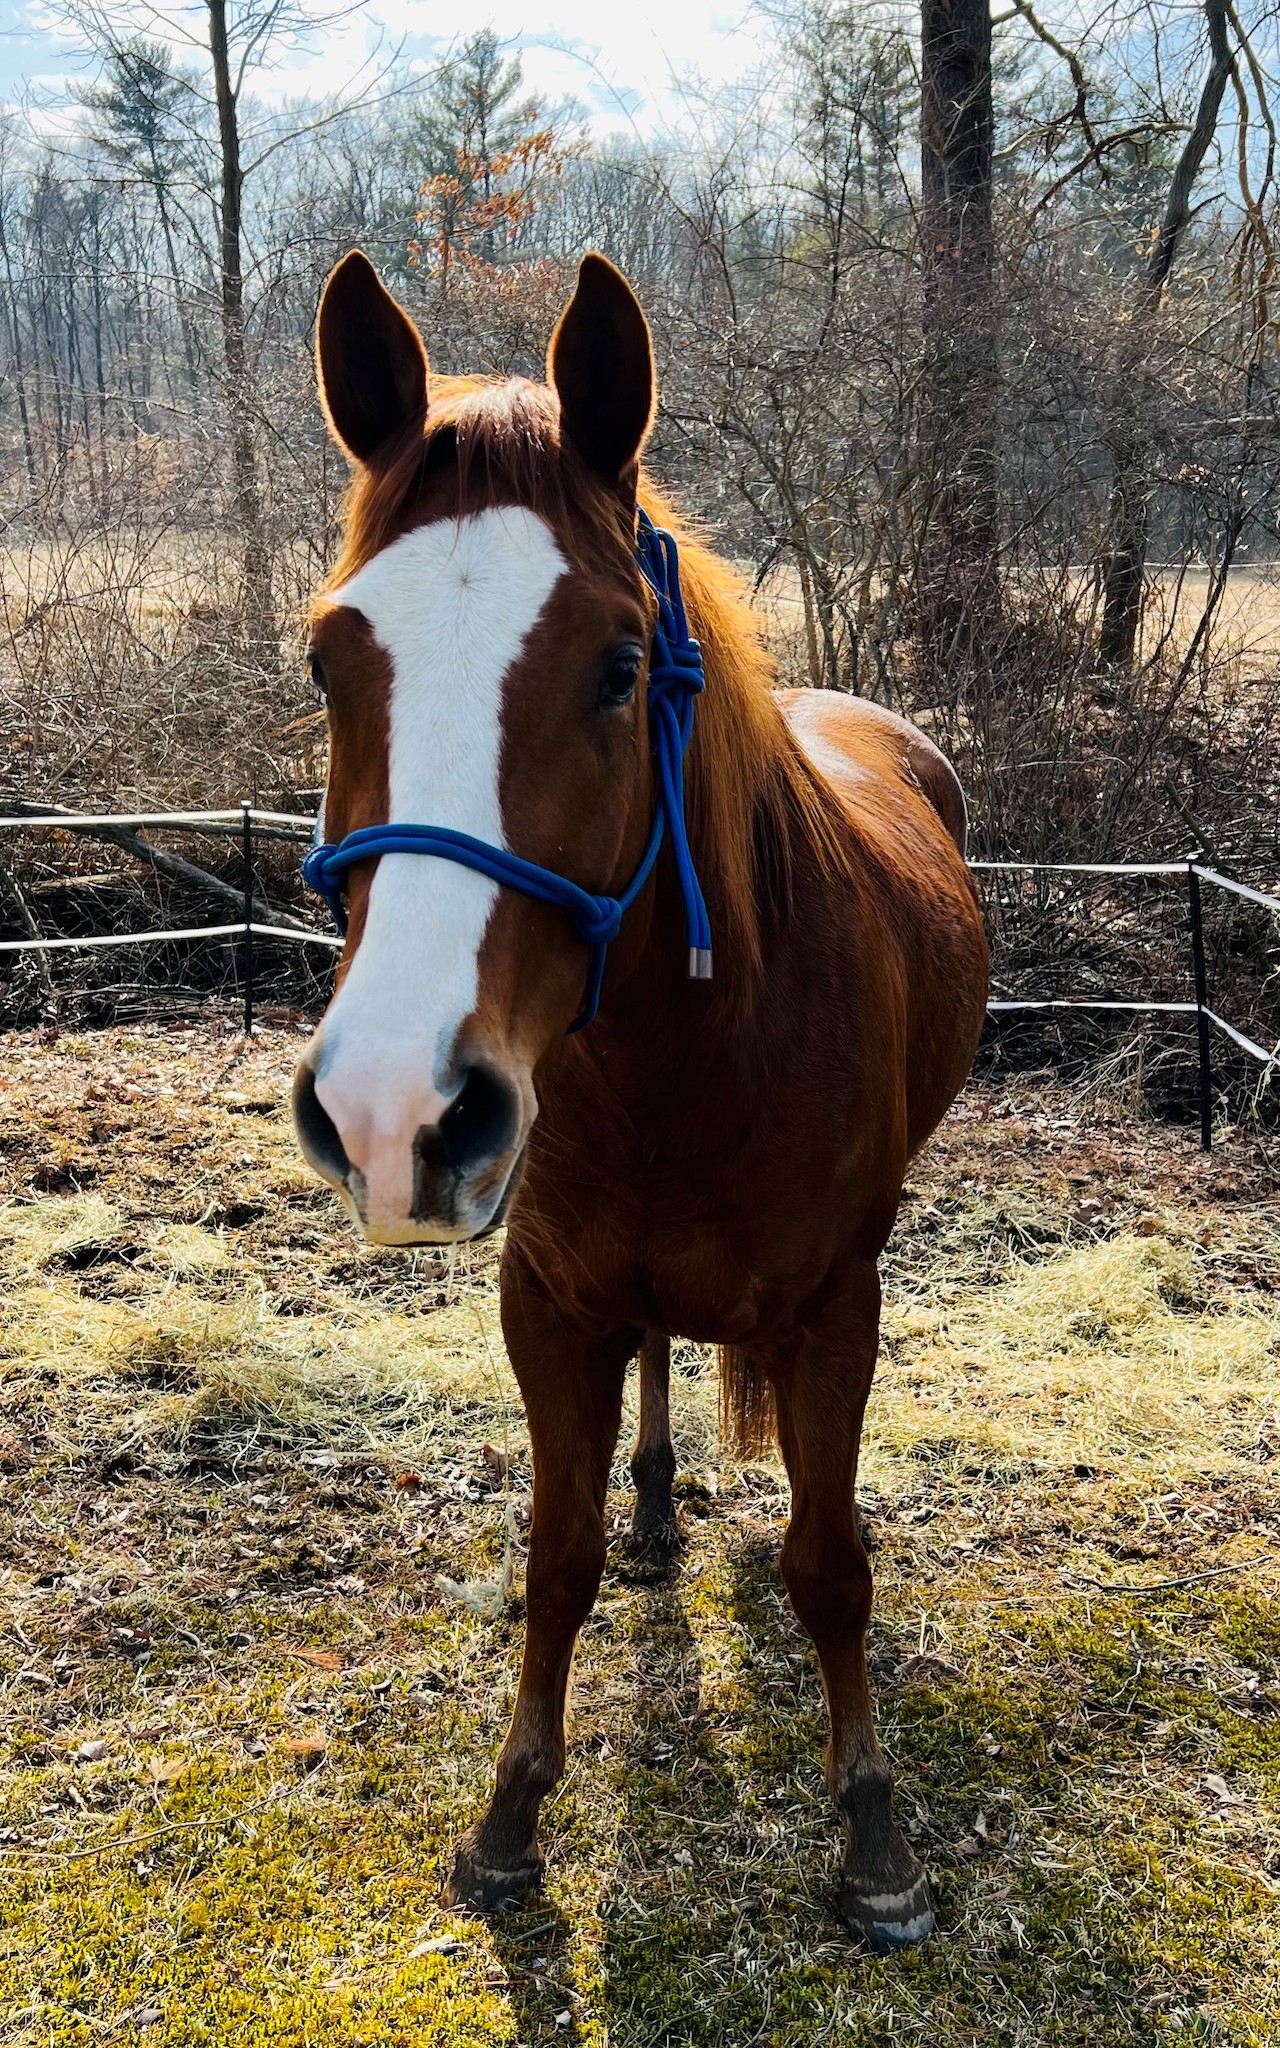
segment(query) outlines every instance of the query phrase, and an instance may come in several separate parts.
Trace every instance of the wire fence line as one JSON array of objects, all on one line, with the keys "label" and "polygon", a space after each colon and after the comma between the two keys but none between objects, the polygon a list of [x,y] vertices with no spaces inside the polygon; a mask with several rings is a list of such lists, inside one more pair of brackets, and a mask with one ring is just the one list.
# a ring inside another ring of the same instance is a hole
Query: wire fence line
[{"label": "wire fence line", "polygon": [[236,921],[200,926],[154,928],[139,932],[47,937],[35,934],[24,939],[0,941],[0,954],[72,952],[224,938],[238,940],[241,951],[241,983],[245,1032],[252,1032],[256,961],[255,941],[319,947],[329,951],[341,951],[342,940],[328,933],[303,927],[265,922],[255,915],[254,836],[310,843],[316,820],[293,814],[261,810],[245,802],[233,809],[177,812],[94,813],[33,812],[0,816],[0,831],[111,832],[166,829],[236,835],[240,841],[242,876],[242,914]]},{"label": "wire fence line", "polygon": [[1182,876],[1186,879],[1190,952],[1194,1000],[1181,1002],[1103,998],[1001,998],[988,1002],[989,1013],[1047,1011],[1158,1013],[1195,1016],[1198,1042],[1198,1092],[1202,1149],[1209,1151],[1212,1145],[1212,1085],[1210,1025],[1217,1029],[1241,1051],[1263,1066],[1266,1081],[1280,1058],[1280,1038],[1268,1049],[1212,1008],[1208,1001],[1201,890],[1202,883],[1263,908],[1274,916],[1280,916],[1280,896],[1257,890],[1202,864],[1193,856],[1180,861],[1133,863],[1056,863],[1005,861],[972,861],[974,871],[1078,875],[1143,876]]},{"label": "wire fence line", "polygon": [[[312,946],[340,952],[343,940],[319,930],[264,922],[254,916],[254,837],[310,842],[316,820],[292,814],[258,809],[246,802],[230,809],[178,812],[0,814],[0,831],[181,830],[240,837],[244,912],[236,922],[120,933],[26,938],[0,941],[0,954],[53,953],[226,938],[240,942],[245,1030],[253,1029],[255,941]],[[1118,877],[1184,877],[1188,892],[1190,959],[1195,996],[1189,1000],[1050,997],[997,997],[986,1005],[990,1014],[1061,1012],[1159,1014],[1195,1017],[1199,1036],[1199,1098],[1202,1146],[1212,1146],[1209,1029],[1211,1025],[1268,1072],[1280,1062],[1280,1039],[1268,1050],[1208,1004],[1201,902],[1202,882],[1280,916],[1280,897],[1245,885],[1191,858],[1161,862],[1036,862],[1012,860],[973,860],[969,864],[973,872]]]},{"label": "wire fence line", "polygon": [[253,936],[301,944],[311,944],[340,952],[342,939],[324,933],[256,922],[238,922],[198,927],[163,929],[105,935],[56,936],[0,941],[0,953],[67,951],[136,946],[160,942],[198,940],[222,936]]},{"label": "wire fence line", "polygon": [[112,813],[95,814],[73,812],[29,813],[24,812],[0,816],[0,829],[75,829],[168,827],[194,829],[205,827],[240,832],[246,812],[253,825],[290,828],[279,836],[309,840],[314,830],[314,820],[293,814],[262,811],[244,803],[234,809],[218,811]]}]

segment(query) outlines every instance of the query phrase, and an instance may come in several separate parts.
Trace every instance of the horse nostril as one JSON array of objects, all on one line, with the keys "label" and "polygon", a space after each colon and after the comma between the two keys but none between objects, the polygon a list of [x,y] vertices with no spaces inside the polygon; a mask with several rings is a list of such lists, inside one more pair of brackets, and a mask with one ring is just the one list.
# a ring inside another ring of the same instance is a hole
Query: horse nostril
[{"label": "horse nostril", "polygon": [[520,1104],[518,1096],[511,1084],[480,1065],[466,1068],[461,1088],[439,1122],[438,1130],[440,1149],[449,1168],[456,1172],[484,1165],[501,1157],[512,1145],[519,1125]]},{"label": "horse nostril", "polygon": [[293,1089],[292,1104],[295,1126],[303,1152],[312,1166],[326,1179],[337,1185],[344,1184],[351,1167],[336,1126],[320,1102],[316,1091],[315,1076],[309,1064],[304,1063],[297,1070]]}]

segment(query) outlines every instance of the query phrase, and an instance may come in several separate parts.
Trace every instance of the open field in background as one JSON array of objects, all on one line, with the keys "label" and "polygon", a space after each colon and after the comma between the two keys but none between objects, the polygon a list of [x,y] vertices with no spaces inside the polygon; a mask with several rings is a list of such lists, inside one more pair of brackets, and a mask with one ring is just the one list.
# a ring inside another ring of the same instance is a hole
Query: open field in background
[{"label": "open field in background", "polygon": [[[67,531],[59,536],[8,534],[0,578],[0,602],[8,627],[20,626],[24,610],[69,597],[89,608],[123,594],[132,600],[132,616],[138,624],[191,611],[201,613],[220,602],[229,583],[235,585],[235,538],[215,529],[186,530],[158,519],[150,509],[134,525],[123,517],[115,528],[88,527],[81,537]],[[286,594],[324,573],[317,544],[297,541],[274,548],[273,573]]]},{"label": "open field in background", "polygon": [[[37,627],[48,606],[69,603],[86,615],[123,599],[129,618],[141,636],[151,626],[164,629],[183,616],[206,617],[218,606],[224,581],[234,562],[234,548],[224,534],[141,525],[112,532],[88,531],[82,539],[8,536],[0,576],[0,615],[7,631],[21,633],[30,614]],[[1268,662],[1280,652],[1280,564],[1264,563],[1232,569],[1214,630],[1246,657]],[[1147,617],[1147,636],[1163,631],[1176,605],[1176,641],[1188,638],[1202,612],[1210,580],[1209,569],[1165,570],[1151,570]],[[285,627],[300,629],[308,591],[319,586],[325,569],[318,545],[300,540],[277,548],[272,565],[285,610]],[[771,640],[790,653],[796,633],[803,637],[801,586],[796,570],[784,567],[771,571],[753,598]],[[752,583],[754,565],[739,559],[739,572]],[[1074,588],[1085,588],[1085,574],[1079,571]]]},{"label": "open field in background", "polygon": [[[1280,652],[1280,565],[1263,564],[1231,570],[1215,621],[1214,645],[1222,654],[1232,656],[1248,677],[1273,675]],[[1211,578],[1207,568],[1191,568],[1184,572],[1155,570],[1151,573],[1142,644],[1149,649],[1167,634],[1174,649],[1185,649],[1203,613]],[[799,576],[790,568],[774,570],[754,596],[754,605],[764,618],[766,635],[788,681],[804,682],[806,666],[803,606]],[[1087,588],[1084,571],[1076,572],[1071,594],[1078,596]],[[739,563],[742,573],[751,579],[751,564]]]},{"label": "open field in background", "polygon": [[637,1575],[623,1550],[625,1439],[609,1508],[618,1541],[579,1656],[568,1778],[546,1811],[547,1891],[527,1910],[487,1924],[441,1912],[435,1898],[450,1840],[478,1809],[515,1686],[529,1471],[524,1432],[497,1332],[492,1248],[448,1259],[362,1248],[300,1163],[280,1106],[299,1038],[282,1027],[245,1044],[208,1026],[0,1046],[0,1726],[0,2038],[21,2048],[143,2039],[157,2046],[576,2042],[624,2048],[943,2042],[1042,2048],[1273,2043],[1280,2025],[1280,1458],[1280,1247],[1274,1164],[1238,1138],[1205,1161],[1186,1135],[1142,1126],[1035,1077],[969,1091],[913,1175],[889,1262],[886,1350],[871,1409],[860,1497],[877,1568],[874,1674],[907,1826],[938,1879],[942,1932],[921,1952],[880,1961],[855,1952],[830,1913],[837,1843],[820,1776],[823,1720],[816,1668],[775,1571],[786,1497],[776,1464],[740,1469],[717,1450],[705,1360],[683,1353],[674,1403],[686,1550],[668,1579]]}]

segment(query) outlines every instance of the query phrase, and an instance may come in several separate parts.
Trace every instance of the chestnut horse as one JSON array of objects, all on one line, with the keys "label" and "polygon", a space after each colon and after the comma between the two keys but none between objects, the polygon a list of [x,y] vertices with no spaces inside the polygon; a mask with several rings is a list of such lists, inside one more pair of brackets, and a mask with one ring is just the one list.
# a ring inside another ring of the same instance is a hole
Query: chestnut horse
[{"label": "chestnut horse", "polygon": [[[324,853],[369,827],[433,827],[436,844],[348,850],[348,925],[335,995],[298,1069],[294,1109],[302,1150],[374,1242],[400,1244],[465,1240],[508,1224],[501,1264],[501,1323],[527,1413],[534,1468],[523,1673],[489,1808],[459,1846],[447,1898],[492,1908],[539,1880],[538,1811],[564,1768],[566,1691],[575,1637],[594,1602],[606,1555],[604,1508],[628,1362],[641,1355],[637,1531],[658,1544],[672,1530],[667,1365],[673,1335],[720,1346],[725,1421],[745,1450],[775,1426],[793,1495],[780,1564],[796,1613],[817,1646],[831,1722],[826,1776],[848,1832],[838,1907],[846,1926],[880,1949],[919,1940],[933,1926],[928,1878],[891,1817],[891,1776],[876,1738],[863,1645],[873,1589],[853,1503],[858,1443],[878,1346],[879,1258],[895,1218],[907,1163],[967,1078],[983,1022],[988,954],[964,855],[965,805],[953,770],[923,734],[865,700],[775,689],[739,579],[673,516],[638,467],[655,402],[650,332],[626,280],[601,257],[587,256],[550,345],[547,384],[430,377],[420,336],[358,252],[332,272],[319,310],[318,355],[323,408],[354,470],[342,559],[314,611],[311,669],[328,702],[331,738]],[[639,882],[663,794],[655,581],[636,557],[648,515],[676,533],[685,604],[705,676],[662,851]],[[596,905],[638,887],[613,929],[595,1020],[578,1032],[603,938],[518,879],[531,872]],[[690,978],[683,849],[701,884],[714,948],[713,978]]]}]

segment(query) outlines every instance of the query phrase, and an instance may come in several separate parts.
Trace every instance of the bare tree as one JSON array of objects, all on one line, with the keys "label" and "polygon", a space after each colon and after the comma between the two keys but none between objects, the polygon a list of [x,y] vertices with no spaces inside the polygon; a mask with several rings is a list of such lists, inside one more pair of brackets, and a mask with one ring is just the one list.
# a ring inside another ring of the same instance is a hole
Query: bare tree
[{"label": "bare tree", "polygon": [[929,657],[944,662],[963,645],[985,646],[999,608],[999,512],[996,469],[998,381],[994,298],[992,32],[989,0],[924,0],[921,13],[921,219],[924,292],[919,457],[923,502],[920,541],[920,622]]},{"label": "bare tree", "polygon": [[1192,198],[1200,172],[1215,140],[1223,98],[1231,76],[1233,59],[1228,28],[1228,0],[1203,0],[1209,59],[1195,114],[1173,172],[1161,224],[1152,243],[1128,318],[1131,346],[1125,350],[1126,392],[1112,446],[1111,538],[1106,566],[1100,652],[1104,661],[1126,668],[1133,659],[1139,626],[1147,549],[1150,490],[1144,472],[1142,437],[1151,413],[1132,384],[1152,327],[1159,317],[1166,288],[1192,217]]},{"label": "bare tree", "polygon": [[[225,0],[207,0],[209,42],[217,110],[220,170],[220,296],[222,332],[236,502],[243,549],[245,599],[250,635],[266,651],[277,634],[271,576],[253,433],[254,402],[245,343],[242,213],[243,195],[239,103],[245,72],[245,57],[233,75]],[[246,51],[269,34],[271,16],[279,14],[278,0],[267,0],[262,20],[247,23]]]}]

